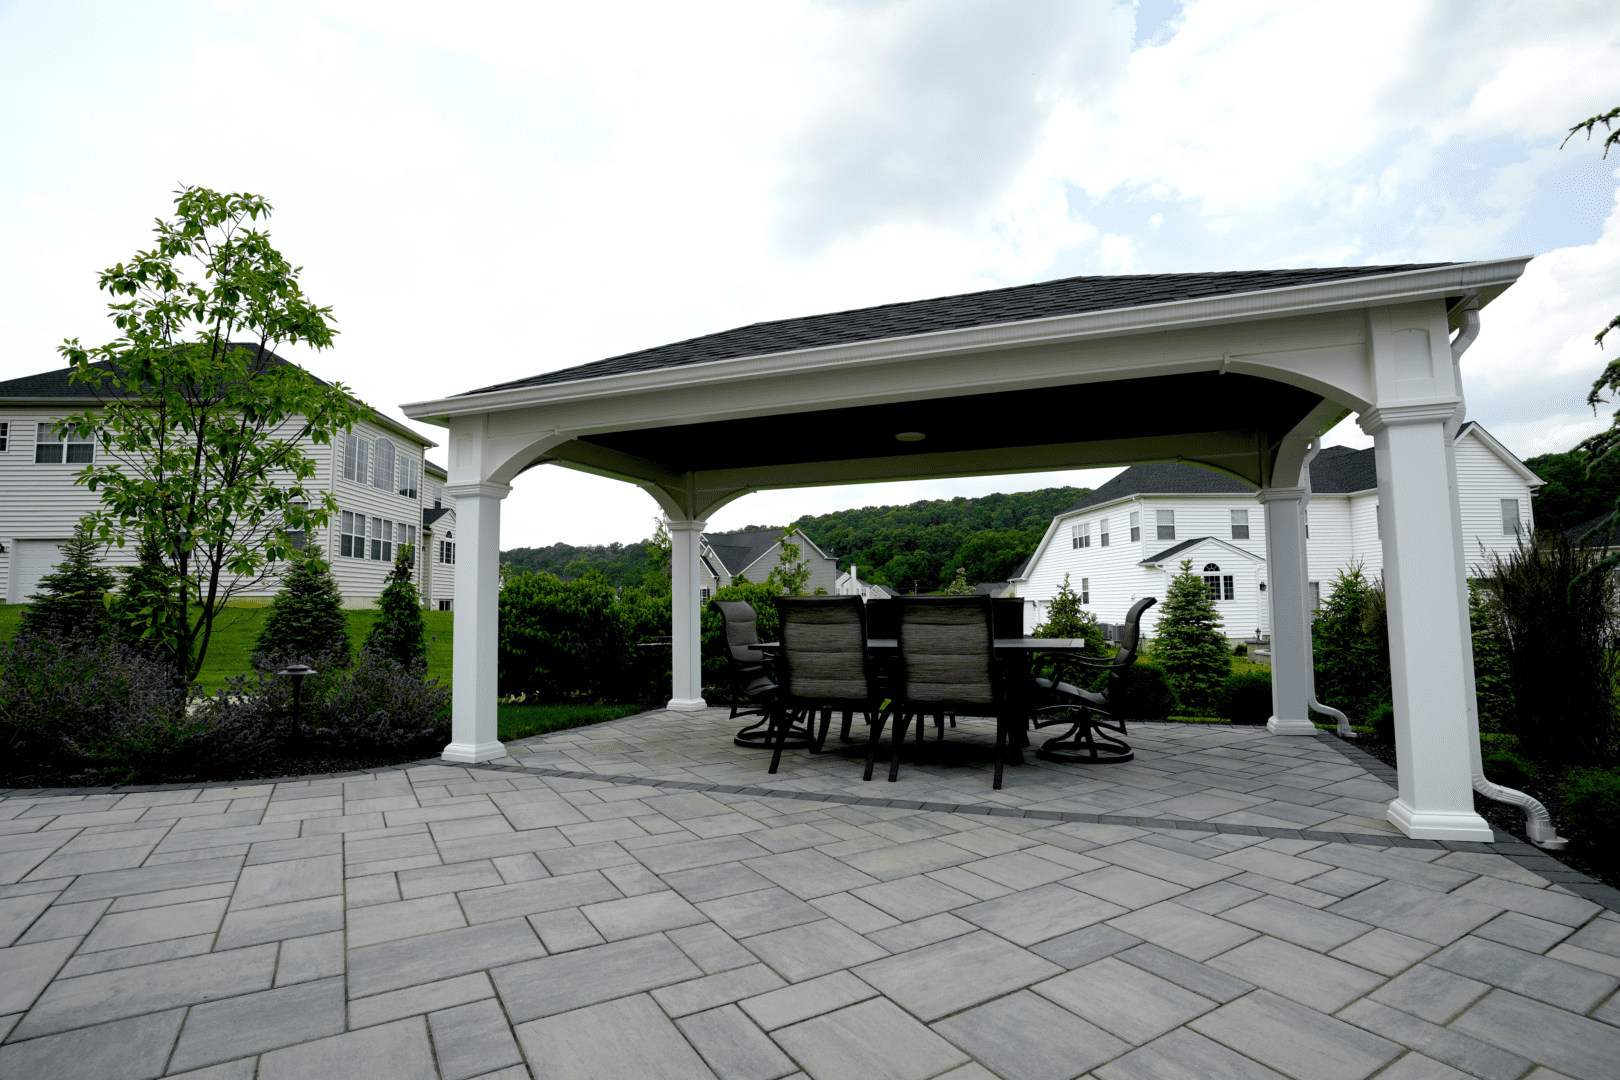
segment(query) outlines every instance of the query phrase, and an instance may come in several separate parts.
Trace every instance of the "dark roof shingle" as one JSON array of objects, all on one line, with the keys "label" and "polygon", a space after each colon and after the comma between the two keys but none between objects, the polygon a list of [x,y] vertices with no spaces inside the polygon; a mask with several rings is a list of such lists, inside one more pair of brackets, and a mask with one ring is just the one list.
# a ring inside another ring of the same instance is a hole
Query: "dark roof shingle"
[{"label": "dark roof shingle", "polygon": [[[121,396],[104,386],[99,392],[86,383],[71,381],[72,368],[64,368],[0,382],[0,399],[91,399]],[[270,367],[284,366],[293,363],[266,349],[266,357]],[[257,343],[239,342],[233,345],[238,349],[258,351]],[[107,362],[99,362],[92,366],[105,372],[113,370]],[[321,385],[329,385],[311,373],[310,378]]]},{"label": "dark roof shingle", "polygon": [[468,394],[561,383],[826,346],[896,338],[942,331],[1260,291],[1433,268],[1451,264],[1433,263],[1209,273],[1073,277],[1025,285],[753,324],[477,389]]}]

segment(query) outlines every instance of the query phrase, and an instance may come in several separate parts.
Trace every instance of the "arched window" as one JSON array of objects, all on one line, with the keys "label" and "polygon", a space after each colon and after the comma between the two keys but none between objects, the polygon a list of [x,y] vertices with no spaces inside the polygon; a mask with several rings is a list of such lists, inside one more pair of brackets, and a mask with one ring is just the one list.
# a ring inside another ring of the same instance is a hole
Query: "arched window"
[{"label": "arched window", "polygon": [[373,484],[376,488],[391,492],[394,488],[395,470],[395,449],[391,441],[379,437],[374,443],[373,468]]},{"label": "arched window", "polygon": [[1220,571],[1220,567],[1214,563],[1208,563],[1203,568],[1203,573],[1217,573]]}]

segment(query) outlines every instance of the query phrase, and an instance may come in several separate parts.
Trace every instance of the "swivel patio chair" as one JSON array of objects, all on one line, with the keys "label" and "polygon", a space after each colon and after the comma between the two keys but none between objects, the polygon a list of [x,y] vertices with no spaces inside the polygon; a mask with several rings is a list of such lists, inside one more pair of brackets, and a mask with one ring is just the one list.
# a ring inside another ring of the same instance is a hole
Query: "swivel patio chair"
[{"label": "swivel patio chair", "polygon": [[[802,721],[810,735],[810,751],[819,752],[826,739],[832,711],[843,710],[847,716],[858,710],[873,724],[873,738],[881,729],[880,684],[868,653],[864,600],[857,596],[779,597],[775,599],[779,623],[780,650],[777,659],[777,692],[767,710],[773,753],[769,772],[775,774],[795,721]],[[819,736],[815,733],[815,712],[822,712]]]},{"label": "swivel patio chair", "polygon": [[[738,732],[734,738],[735,745],[758,750],[770,747],[768,724],[768,704],[778,688],[771,671],[772,659],[758,647],[759,641],[757,612],[748,602],[737,600],[712,600],[709,605],[720,615],[722,622],[722,641],[731,691],[730,718],[757,716],[761,719]],[[800,729],[788,733],[787,747],[796,749],[809,745],[808,731]]]},{"label": "swivel patio chair", "polygon": [[[1005,753],[1015,720],[1014,707],[1004,692],[1002,676],[994,655],[994,629],[991,597],[981,595],[956,597],[896,597],[899,647],[893,674],[892,699],[895,722],[889,780],[896,781],[907,727],[914,717],[919,724],[919,744],[925,716],[949,713],[971,716],[993,716],[997,723],[993,788],[1002,787]],[[871,780],[883,722],[881,715],[875,724],[863,779]]]},{"label": "swivel patio chair", "polygon": [[[1134,750],[1122,739],[1103,732],[1127,735],[1125,717],[1113,717],[1113,697],[1119,690],[1124,671],[1137,660],[1142,614],[1157,601],[1150,596],[1136,602],[1127,615],[1117,653],[1111,660],[1089,660],[1072,656],[1059,656],[1053,678],[1036,678],[1036,685],[1059,696],[1060,703],[1037,710],[1032,721],[1036,729],[1070,723],[1070,730],[1044,743],[1035,753],[1044,760],[1089,764],[1125,763],[1134,759]],[[1100,691],[1085,690],[1076,684],[1087,670],[1106,670],[1107,677]],[[1062,673],[1074,681],[1062,681]]]}]

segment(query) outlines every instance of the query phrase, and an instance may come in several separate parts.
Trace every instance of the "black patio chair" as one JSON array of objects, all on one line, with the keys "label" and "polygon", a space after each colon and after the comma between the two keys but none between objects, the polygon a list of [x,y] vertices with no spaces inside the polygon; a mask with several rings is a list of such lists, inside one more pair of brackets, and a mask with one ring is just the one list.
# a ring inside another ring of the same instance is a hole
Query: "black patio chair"
[{"label": "black patio chair", "polygon": [[[1150,596],[1136,602],[1127,615],[1116,654],[1111,660],[1090,660],[1070,655],[1056,654],[1057,665],[1052,678],[1036,678],[1035,685],[1066,699],[1036,711],[1032,720],[1036,729],[1070,723],[1069,731],[1044,743],[1035,753],[1044,760],[1089,764],[1125,763],[1134,759],[1134,751],[1125,741],[1103,732],[1127,735],[1125,717],[1113,718],[1111,703],[1126,669],[1137,660],[1140,637],[1140,623],[1143,613],[1157,602]],[[1101,691],[1089,691],[1077,685],[1086,670],[1105,670],[1108,674]],[[1071,681],[1063,681],[1065,673]]]},{"label": "black patio chair", "polygon": [[[735,745],[763,750],[770,746],[768,704],[777,689],[770,656],[756,647],[759,641],[757,612],[749,603],[738,600],[712,600],[709,605],[720,615],[722,622],[722,641],[731,691],[730,718],[758,716],[760,720],[738,732],[734,738]],[[809,744],[809,733],[801,729],[788,734],[788,748],[801,748]]]},{"label": "black patio chair", "polygon": [[[1015,720],[1015,707],[1004,691],[1002,675],[994,654],[994,623],[991,597],[981,595],[954,597],[895,597],[898,617],[898,652],[892,674],[895,723],[889,781],[898,780],[900,755],[908,725],[914,717],[919,725],[919,745],[924,716],[950,714],[995,717],[997,724],[993,788],[1001,789],[1006,750]],[[870,781],[883,722],[881,715],[875,724],[863,779]]]},{"label": "black patio chair", "polygon": [[[775,774],[795,721],[802,721],[810,735],[809,749],[818,753],[826,739],[832,711],[863,712],[873,727],[873,738],[881,730],[880,683],[868,654],[865,605],[860,596],[829,597],[776,597],[780,646],[777,658],[777,692],[768,708],[773,754],[769,772]],[[820,734],[815,734],[815,712],[821,711]]]}]

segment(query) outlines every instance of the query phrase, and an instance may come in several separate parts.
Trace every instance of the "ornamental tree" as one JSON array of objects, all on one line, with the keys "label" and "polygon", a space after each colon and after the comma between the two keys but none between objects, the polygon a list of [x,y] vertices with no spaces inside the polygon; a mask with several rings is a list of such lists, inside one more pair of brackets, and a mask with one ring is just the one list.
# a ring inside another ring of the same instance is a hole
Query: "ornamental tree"
[{"label": "ornamental tree", "polygon": [[1183,708],[1190,713],[1203,714],[1212,707],[1231,669],[1227,641],[1221,630],[1223,623],[1202,577],[1192,571],[1190,560],[1183,560],[1168,589],[1152,650],[1154,658],[1162,664]]},{"label": "ornamental tree", "polygon": [[378,600],[379,611],[364,646],[365,651],[379,653],[409,669],[425,667],[428,641],[418,592],[411,579],[415,556],[414,545],[401,545],[386,584]]},{"label": "ornamental tree", "polygon": [[1102,642],[1102,633],[1095,614],[1082,606],[1079,595],[1071,588],[1070,575],[1065,574],[1065,578],[1058,588],[1048,608],[1046,619],[1031,630],[1031,636],[1038,638],[1059,638],[1082,639],[1086,642],[1083,655],[1099,657],[1107,655]]},{"label": "ornamental tree", "polygon": [[301,447],[305,440],[327,445],[365,413],[341,384],[327,385],[273,354],[279,346],[302,343],[322,350],[332,345],[331,309],[311,303],[299,284],[299,273],[254,225],[272,209],[261,196],[186,186],[177,192],[175,217],[155,223],[156,245],[101,273],[98,287],[116,298],[108,305],[120,337],[96,348],[69,339],[58,350],[72,367],[72,382],[91,388],[98,404],[61,422],[61,428],[98,443],[97,459],[75,479],[101,495],[101,508],[89,517],[100,542],[146,544],[156,557],[143,570],[169,596],[170,604],[132,606],[139,636],[187,680],[196,679],[206,656],[215,618],[230,598],[257,587],[288,557],[301,536],[321,529],[337,509],[334,497],[312,483],[317,466]]},{"label": "ornamental tree", "polygon": [[351,651],[341,593],[327,563],[317,551],[311,550],[294,557],[291,569],[269,607],[257,644],[259,653],[273,661],[313,659],[324,665],[347,667]]}]

